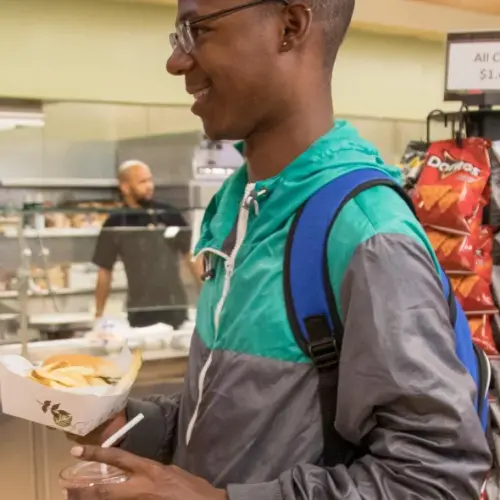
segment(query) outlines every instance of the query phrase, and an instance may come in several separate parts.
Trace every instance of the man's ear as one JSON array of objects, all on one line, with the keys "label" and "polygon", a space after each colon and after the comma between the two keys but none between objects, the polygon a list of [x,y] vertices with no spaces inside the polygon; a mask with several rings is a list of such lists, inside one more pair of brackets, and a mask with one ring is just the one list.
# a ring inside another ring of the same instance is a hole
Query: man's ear
[{"label": "man's ear", "polygon": [[128,183],[122,182],[119,184],[119,188],[121,192],[124,196],[128,195],[130,191]]},{"label": "man's ear", "polygon": [[303,44],[309,35],[312,19],[312,13],[311,8],[304,4],[299,3],[295,3],[287,7],[284,12],[284,25],[281,44],[282,51],[288,51]]}]

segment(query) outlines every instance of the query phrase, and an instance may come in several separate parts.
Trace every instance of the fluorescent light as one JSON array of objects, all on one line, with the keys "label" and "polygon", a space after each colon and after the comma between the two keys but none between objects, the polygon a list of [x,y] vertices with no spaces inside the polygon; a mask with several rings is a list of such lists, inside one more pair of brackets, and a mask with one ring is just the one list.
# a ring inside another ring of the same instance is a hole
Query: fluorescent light
[{"label": "fluorescent light", "polygon": [[16,128],[16,125],[6,122],[4,122],[0,121],[0,131],[12,130]]},{"label": "fluorescent light", "polygon": [[29,127],[39,128],[45,125],[43,113],[31,112],[24,112],[4,111],[0,110],[0,130],[11,130],[17,128],[31,128]]}]

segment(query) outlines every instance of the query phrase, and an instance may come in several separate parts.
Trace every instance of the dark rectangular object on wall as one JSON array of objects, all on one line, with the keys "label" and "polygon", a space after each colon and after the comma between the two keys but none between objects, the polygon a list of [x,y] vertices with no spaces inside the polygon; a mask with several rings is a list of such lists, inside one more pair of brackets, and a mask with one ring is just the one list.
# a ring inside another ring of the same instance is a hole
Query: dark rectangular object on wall
[{"label": "dark rectangular object on wall", "polygon": [[500,31],[490,31],[458,32],[448,34],[446,49],[446,66],[444,96],[445,101],[460,101],[468,105],[489,106],[500,104]]}]

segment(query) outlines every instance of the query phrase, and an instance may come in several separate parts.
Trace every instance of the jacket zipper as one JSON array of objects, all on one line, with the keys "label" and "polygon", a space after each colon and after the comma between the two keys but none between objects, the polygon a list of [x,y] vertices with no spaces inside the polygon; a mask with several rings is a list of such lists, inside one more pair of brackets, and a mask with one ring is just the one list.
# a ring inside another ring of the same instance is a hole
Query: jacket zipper
[{"label": "jacket zipper", "polygon": [[[222,293],[215,310],[214,317],[214,328],[215,332],[214,336],[213,347],[215,347],[218,335],[220,318],[230,287],[231,279],[234,272],[236,256],[244,240],[247,231],[249,212],[250,207],[246,207],[246,201],[255,188],[255,184],[247,184],[239,212],[236,231],[236,240],[235,245],[225,263],[225,272]],[[186,435],[186,445],[189,445],[198,416],[202,399],[205,380],[208,371],[212,363],[213,357],[213,350],[211,350],[208,358],[200,372],[198,380],[198,396],[196,406],[187,428]]]}]

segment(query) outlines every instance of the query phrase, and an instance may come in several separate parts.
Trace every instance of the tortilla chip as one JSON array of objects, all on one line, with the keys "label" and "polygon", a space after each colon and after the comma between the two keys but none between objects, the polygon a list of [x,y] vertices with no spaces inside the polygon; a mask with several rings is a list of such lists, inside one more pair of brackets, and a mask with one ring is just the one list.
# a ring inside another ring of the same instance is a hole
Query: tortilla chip
[{"label": "tortilla chip", "polygon": [[443,213],[450,209],[450,208],[458,203],[460,196],[460,194],[455,192],[451,192],[449,193],[448,193],[440,199],[439,199],[438,203],[440,211]]},{"label": "tortilla chip", "polygon": [[417,187],[420,196],[422,200],[423,207],[427,210],[430,211],[442,197],[444,197],[448,192],[452,190],[452,186],[448,185],[422,185]]},{"label": "tortilla chip", "polygon": [[458,287],[458,293],[459,293],[465,298],[469,297],[471,294],[474,288],[479,281],[480,280],[479,276],[473,275],[463,279]]}]

